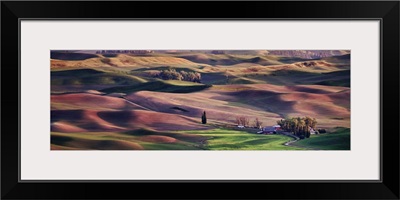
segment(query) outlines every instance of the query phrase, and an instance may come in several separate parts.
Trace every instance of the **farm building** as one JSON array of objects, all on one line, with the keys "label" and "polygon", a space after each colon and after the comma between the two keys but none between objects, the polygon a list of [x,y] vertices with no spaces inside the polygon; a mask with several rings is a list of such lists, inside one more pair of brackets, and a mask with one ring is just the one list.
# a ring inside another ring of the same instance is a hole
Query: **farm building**
[{"label": "farm building", "polygon": [[277,130],[281,130],[281,126],[279,125],[274,125],[273,127]]},{"label": "farm building", "polygon": [[276,125],[272,126],[267,126],[262,128],[262,133],[266,134],[270,134],[272,133],[274,134],[281,129],[280,125]]}]

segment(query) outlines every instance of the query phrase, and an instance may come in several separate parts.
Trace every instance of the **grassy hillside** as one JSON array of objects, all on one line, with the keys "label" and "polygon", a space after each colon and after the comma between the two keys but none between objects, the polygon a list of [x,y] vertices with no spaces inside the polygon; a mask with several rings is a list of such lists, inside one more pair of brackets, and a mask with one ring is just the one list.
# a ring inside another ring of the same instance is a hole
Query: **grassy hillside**
[{"label": "grassy hillside", "polygon": [[202,131],[168,132],[157,132],[143,129],[133,131],[116,133],[106,132],[98,132],[89,134],[83,133],[69,133],[51,132],[52,149],[86,149],[109,150],[157,150],[161,149],[168,150],[295,150],[303,148],[282,145],[286,142],[292,140],[290,137],[279,135],[267,135],[249,134],[248,132],[222,129],[217,129]]},{"label": "grassy hillside", "polygon": [[107,72],[93,69],[72,69],[74,70],[56,71],[51,72],[51,85],[132,85],[146,82],[146,80],[142,78],[126,74],[120,74],[111,72]]},{"label": "grassy hillside", "polygon": [[346,55],[335,56],[323,58],[320,60],[324,60],[328,62],[335,63],[339,63],[343,64],[350,65],[350,54],[344,54]]},{"label": "grassy hillside", "polygon": [[51,59],[51,69],[66,68],[84,68],[91,67],[89,68],[108,67],[118,67],[131,68],[154,67],[167,66],[178,67],[198,67],[203,64],[193,62],[189,60],[177,57],[158,55],[151,56],[135,55],[124,54],[120,54],[113,57],[109,56],[105,57],[102,55],[93,55],[85,59]]},{"label": "grassy hillside", "polygon": [[294,142],[294,146],[308,148],[322,150],[350,150],[350,129],[348,128],[337,128],[334,132],[326,134],[311,135],[311,137],[307,139],[301,140],[295,143]]},{"label": "grassy hillside", "polygon": [[[300,85],[298,84],[305,85],[303,84],[312,85],[317,85],[340,86],[344,86],[349,87],[350,83],[350,71],[348,70],[339,71],[322,73],[320,72],[311,72],[296,70],[278,70],[273,72],[267,73],[251,73],[240,75],[238,75],[244,78],[250,83],[264,83],[278,85]],[[231,81],[229,79],[228,83]]]},{"label": "grassy hillside", "polygon": [[148,130],[143,129],[134,131],[116,133],[112,132],[103,132],[87,133],[83,132],[77,133],[68,133],[68,134],[57,132],[52,132],[51,135],[52,147],[53,149],[68,148],[77,150],[82,149],[109,150],[161,150],[159,149],[168,150],[202,150],[201,143],[205,138],[201,136],[192,135],[188,135],[180,133],[156,132]]},{"label": "grassy hillside", "polygon": [[204,136],[208,138],[204,148],[208,150],[292,150],[303,149],[300,147],[296,147],[286,146],[283,144],[293,139],[283,135],[263,135],[245,132],[246,131],[241,131],[221,129],[212,129],[214,130],[196,131],[185,131],[188,133]]}]

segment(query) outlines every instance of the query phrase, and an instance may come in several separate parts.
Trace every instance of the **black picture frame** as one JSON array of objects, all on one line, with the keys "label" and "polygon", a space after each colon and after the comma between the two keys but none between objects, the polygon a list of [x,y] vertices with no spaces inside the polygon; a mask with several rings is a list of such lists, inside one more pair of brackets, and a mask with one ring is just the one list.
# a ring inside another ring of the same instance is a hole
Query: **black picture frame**
[{"label": "black picture frame", "polygon": [[[1,8],[1,112],[1,199],[145,199],[298,199],[399,199],[399,108],[399,1],[393,1],[279,1],[257,1],[251,2],[231,1],[211,2],[165,1],[155,2],[121,1],[117,2],[99,1],[89,1],[85,2],[75,1],[66,2],[40,1],[1,1]],[[19,156],[20,108],[19,43],[19,27],[20,19],[147,19],[213,20],[218,19],[234,20],[299,19],[315,20],[326,19],[346,20],[351,19],[381,19],[381,133],[381,175],[382,181],[358,181],[354,182],[338,181],[332,182],[312,181],[191,181],[103,182],[90,181],[84,182],[71,181],[55,182],[19,182]],[[151,10],[152,7],[164,8],[157,11]]]}]

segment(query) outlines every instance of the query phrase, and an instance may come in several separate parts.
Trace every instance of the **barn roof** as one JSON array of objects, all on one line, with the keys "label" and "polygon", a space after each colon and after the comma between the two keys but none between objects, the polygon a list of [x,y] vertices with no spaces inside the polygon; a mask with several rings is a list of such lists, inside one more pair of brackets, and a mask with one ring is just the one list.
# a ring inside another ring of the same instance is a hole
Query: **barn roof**
[{"label": "barn roof", "polygon": [[265,126],[267,127],[263,127],[263,131],[275,131],[275,128],[271,126]]}]

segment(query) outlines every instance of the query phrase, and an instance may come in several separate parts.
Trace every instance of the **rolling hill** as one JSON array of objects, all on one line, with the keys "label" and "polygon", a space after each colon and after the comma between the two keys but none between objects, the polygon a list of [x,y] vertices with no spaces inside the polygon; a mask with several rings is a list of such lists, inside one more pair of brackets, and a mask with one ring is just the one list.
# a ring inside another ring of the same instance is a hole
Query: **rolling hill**
[{"label": "rolling hill", "polygon": [[[350,56],[348,51],[303,51],[293,52],[271,51],[236,51],[232,50],[216,51],[176,51],[158,50],[147,53],[130,53],[102,54],[89,51],[55,51],[51,53],[51,141],[53,150],[80,149],[114,150],[185,149],[197,150],[204,149],[242,149],[251,149],[253,144],[255,149],[269,148],[280,149],[302,149],[302,147],[285,147],[280,142],[290,140],[286,135],[268,138],[251,135],[244,130],[235,130],[237,117],[244,116],[253,122],[257,117],[266,127],[275,124],[277,120],[287,117],[308,116],[315,117],[318,122],[318,127],[330,130],[339,127],[350,128]],[[201,81],[193,82],[181,78],[154,76],[150,75],[171,69],[188,74],[201,74]],[[201,124],[202,113],[207,112],[207,124]],[[330,137],[319,139],[325,141]],[[227,142],[225,147],[222,142]]]}]

